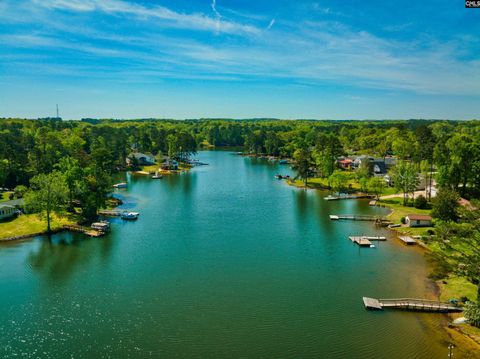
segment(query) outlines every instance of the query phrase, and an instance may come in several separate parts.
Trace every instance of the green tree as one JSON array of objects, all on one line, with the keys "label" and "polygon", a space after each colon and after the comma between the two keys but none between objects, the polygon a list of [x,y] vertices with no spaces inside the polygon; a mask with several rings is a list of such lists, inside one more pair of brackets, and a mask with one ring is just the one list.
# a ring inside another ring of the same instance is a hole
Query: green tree
[{"label": "green tree", "polygon": [[385,181],[380,177],[372,177],[368,179],[367,186],[369,192],[375,194],[377,200],[385,187]]},{"label": "green tree", "polygon": [[329,178],[329,182],[332,189],[336,192],[342,192],[346,190],[347,190],[348,186],[349,177],[348,176],[345,172],[341,171],[335,171]]},{"label": "green tree", "polygon": [[408,161],[401,161],[391,170],[390,175],[394,182],[394,186],[396,190],[403,192],[403,205],[407,206],[408,194],[414,192],[418,185],[418,179],[417,170],[416,166],[412,163]]},{"label": "green tree", "polygon": [[58,168],[61,173],[63,173],[68,190],[68,206],[69,210],[73,210],[73,202],[75,194],[79,187],[79,183],[83,175],[82,170],[79,164],[78,160],[71,157],[63,157],[58,164]]},{"label": "green tree", "polygon": [[305,148],[295,150],[294,157],[294,168],[297,172],[299,177],[304,181],[306,187],[308,183],[308,178],[311,172],[310,168],[312,164],[312,155],[310,150]]},{"label": "green tree", "polygon": [[48,174],[40,174],[32,178],[30,182],[31,190],[25,195],[26,207],[29,211],[38,212],[46,212],[47,224],[47,232],[51,233],[51,216],[54,211],[58,211],[62,209],[66,200],[68,191],[64,175],[57,171],[54,171]]},{"label": "green tree", "polygon": [[432,212],[432,216],[441,220],[446,221],[456,221],[458,218],[458,209],[459,205],[458,201],[460,197],[456,191],[451,189],[447,187],[441,187],[436,196],[433,200]]}]

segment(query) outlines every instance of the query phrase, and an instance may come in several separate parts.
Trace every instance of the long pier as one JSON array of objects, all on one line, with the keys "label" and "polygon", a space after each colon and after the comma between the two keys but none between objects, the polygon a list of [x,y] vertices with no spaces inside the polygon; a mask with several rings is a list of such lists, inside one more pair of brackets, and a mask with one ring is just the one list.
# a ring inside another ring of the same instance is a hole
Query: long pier
[{"label": "long pier", "polygon": [[369,221],[382,222],[387,221],[385,217],[381,216],[367,215],[361,215],[345,214],[342,214],[338,215],[329,215],[330,220],[344,220],[365,221]]},{"label": "long pier", "polygon": [[432,312],[459,312],[463,311],[463,307],[457,306],[451,303],[432,300],[408,298],[388,299],[376,299],[367,297],[363,297],[364,307],[369,310],[382,310],[385,308],[419,311]]}]

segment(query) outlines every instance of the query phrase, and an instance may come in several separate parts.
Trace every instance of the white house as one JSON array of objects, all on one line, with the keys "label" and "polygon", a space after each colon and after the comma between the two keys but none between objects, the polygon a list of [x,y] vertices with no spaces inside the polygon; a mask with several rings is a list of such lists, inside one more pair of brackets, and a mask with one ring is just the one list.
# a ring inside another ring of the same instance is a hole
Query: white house
[{"label": "white house", "polygon": [[405,217],[405,223],[410,227],[425,227],[432,226],[432,217],[428,215],[410,214]]},{"label": "white house", "polygon": [[4,205],[0,204],[0,220],[3,219],[9,218],[14,216],[16,212],[17,211],[15,207],[8,205]]}]

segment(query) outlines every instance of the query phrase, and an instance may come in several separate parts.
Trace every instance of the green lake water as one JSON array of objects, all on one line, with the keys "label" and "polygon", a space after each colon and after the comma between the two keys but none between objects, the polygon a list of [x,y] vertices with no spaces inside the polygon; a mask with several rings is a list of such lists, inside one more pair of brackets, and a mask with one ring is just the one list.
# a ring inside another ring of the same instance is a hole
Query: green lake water
[{"label": "green lake water", "polygon": [[426,279],[427,269],[422,252],[402,245],[392,238],[374,248],[360,248],[347,240],[350,234],[390,234],[376,228],[369,222],[329,221],[328,214],[385,214],[385,209],[368,207],[368,201],[351,200],[328,202],[322,199],[326,193],[296,189],[274,178],[275,173],[290,173],[290,168],[259,159],[246,158],[227,152],[199,152],[198,158],[211,165],[160,180],[128,175],[129,188],[115,191],[125,202],[123,207],[142,212],[136,223],[112,219],[112,233],[102,239],[89,239],[67,233],[15,243],[0,246],[0,358],[59,358],[392,358],[447,358],[446,343],[441,337],[439,328],[446,319],[443,315],[392,311],[372,312],[364,310],[361,296],[382,297],[426,297],[431,290]]}]

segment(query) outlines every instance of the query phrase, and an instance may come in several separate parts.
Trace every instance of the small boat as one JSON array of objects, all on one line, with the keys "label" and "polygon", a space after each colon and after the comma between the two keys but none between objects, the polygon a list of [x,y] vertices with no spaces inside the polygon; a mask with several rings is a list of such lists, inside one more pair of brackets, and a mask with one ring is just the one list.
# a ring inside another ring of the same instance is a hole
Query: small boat
[{"label": "small boat", "polygon": [[329,215],[329,218],[332,220],[339,220],[339,216],[335,215]]},{"label": "small boat", "polygon": [[113,187],[116,188],[127,188],[127,183],[123,182],[122,183],[114,184]]},{"label": "small boat", "polygon": [[283,175],[277,174],[275,176],[276,179],[282,179],[285,177],[281,176]]},{"label": "small boat", "polygon": [[101,222],[96,222],[92,223],[91,228],[105,233],[106,231],[107,233],[110,229],[110,223],[107,221],[99,221]]},{"label": "small boat", "polygon": [[159,179],[163,178],[163,175],[159,173],[157,172],[159,171],[155,172],[154,176],[153,174],[151,178],[154,179]]},{"label": "small boat", "polygon": [[126,211],[121,214],[121,219],[126,220],[134,220],[138,219],[139,213],[137,212],[132,212]]}]

